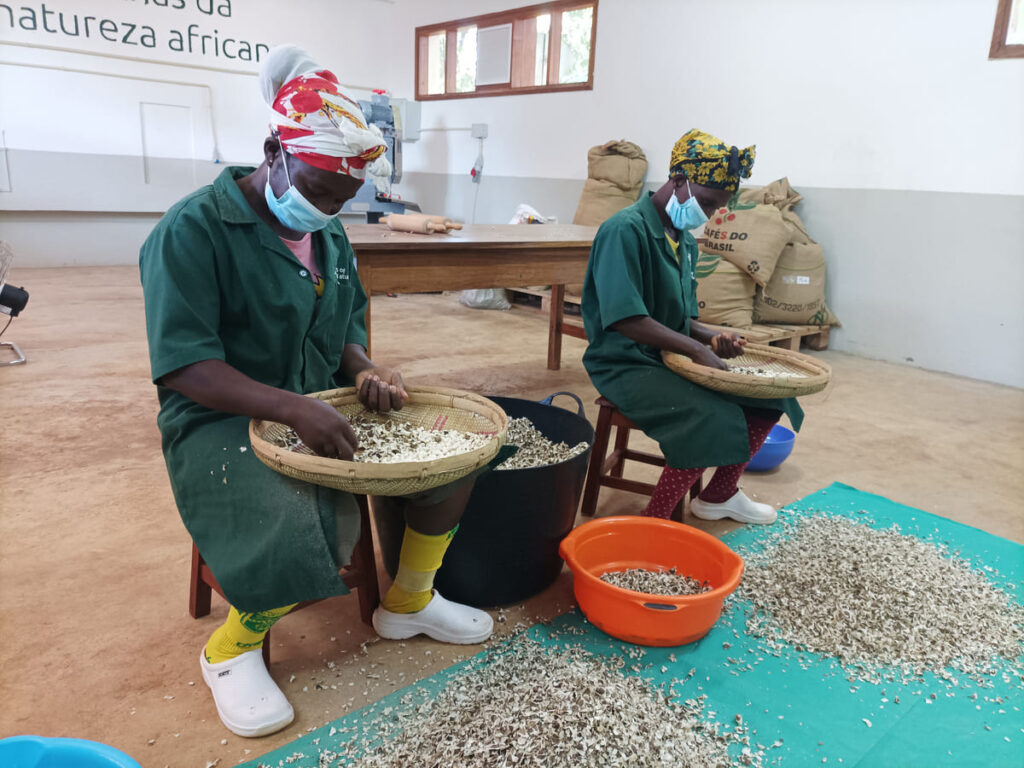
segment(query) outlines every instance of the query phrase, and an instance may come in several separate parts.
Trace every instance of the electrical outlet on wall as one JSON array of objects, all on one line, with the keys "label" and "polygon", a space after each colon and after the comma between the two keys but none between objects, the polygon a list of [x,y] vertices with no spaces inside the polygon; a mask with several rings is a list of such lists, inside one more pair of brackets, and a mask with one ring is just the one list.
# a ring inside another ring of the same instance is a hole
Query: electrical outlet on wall
[{"label": "electrical outlet on wall", "polygon": [[471,126],[471,134],[473,138],[484,139],[488,137],[488,125],[485,123],[473,123]]}]

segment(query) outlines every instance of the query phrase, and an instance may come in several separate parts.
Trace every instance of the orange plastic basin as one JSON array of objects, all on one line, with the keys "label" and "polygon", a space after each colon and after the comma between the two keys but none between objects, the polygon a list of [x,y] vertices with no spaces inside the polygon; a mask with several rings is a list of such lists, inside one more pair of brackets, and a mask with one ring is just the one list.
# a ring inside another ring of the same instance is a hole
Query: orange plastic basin
[{"label": "orange plastic basin", "polygon": [[[578,526],[561,542],[559,552],[573,573],[575,597],[582,611],[593,624],[608,634],[624,641],[651,646],[676,646],[699,640],[711,629],[721,614],[723,600],[737,588],[745,567],[742,558],[716,538],[693,527],[667,520],[646,517],[622,516],[598,519]],[[600,580],[603,573],[629,569],[666,570],[673,567],[681,574],[711,583],[712,591],[692,596],[662,596],[639,593],[614,586]]]}]

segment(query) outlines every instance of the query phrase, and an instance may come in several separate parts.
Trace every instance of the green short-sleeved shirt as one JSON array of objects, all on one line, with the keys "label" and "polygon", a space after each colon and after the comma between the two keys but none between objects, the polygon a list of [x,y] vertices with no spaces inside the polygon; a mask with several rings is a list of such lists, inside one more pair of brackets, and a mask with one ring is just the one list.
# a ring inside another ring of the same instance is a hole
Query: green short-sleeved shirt
[{"label": "green short-sleeved shirt", "polygon": [[161,405],[158,421],[171,484],[182,518],[229,599],[239,610],[260,610],[347,592],[336,571],[346,563],[359,532],[357,507],[350,495],[288,479],[261,464],[248,447],[247,418],[213,411],[159,384],[163,376],[186,365],[210,359],[222,360],[261,383],[302,394],[351,384],[338,373],[345,344],[366,344],[364,317],[367,300],[356,272],[352,250],[341,224],[335,220],[313,238],[325,285],[320,300],[308,272],[246,201],[236,181],[254,169],[229,167],[211,184],[186,197],[168,211],[142,246],[140,257],[152,375]]},{"label": "green short-sleeved shirt", "polygon": [[751,458],[743,407],[785,412],[797,430],[802,422],[802,411],[795,400],[759,400],[728,396],[708,390],[676,375],[665,367],[656,348],[640,344],[611,329],[615,323],[633,316],[649,316],[672,330],[689,335],[690,321],[698,315],[695,269],[698,252],[696,241],[688,231],[683,233],[677,257],[666,237],[664,228],[649,195],[609,218],[599,229],[592,246],[585,281],[581,308],[589,344],[583,362],[596,388],[651,437],[658,441],[670,467],[681,468],[738,464]]},{"label": "green short-sleeved shirt", "polygon": [[589,344],[583,360],[597,369],[607,364],[617,368],[627,359],[641,363],[651,360],[661,361],[659,349],[642,346],[609,328],[621,320],[636,316],[650,316],[670,328],[688,335],[690,319],[697,317],[696,282],[694,271],[698,251],[696,241],[689,232],[684,232],[679,243],[678,259],[666,237],[664,228],[649,198],[645,196],[635,204],[611,217],[600,228],[593,242],[584,289],[582,310]]}]

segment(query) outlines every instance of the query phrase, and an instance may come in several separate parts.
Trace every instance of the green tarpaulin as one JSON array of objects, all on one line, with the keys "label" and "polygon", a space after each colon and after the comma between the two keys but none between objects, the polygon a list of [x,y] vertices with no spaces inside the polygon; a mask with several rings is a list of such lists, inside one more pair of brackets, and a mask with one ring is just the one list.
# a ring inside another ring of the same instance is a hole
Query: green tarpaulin
[{"label": "green tarpaulin", "polygon": [[[782,745],[767,752],[768,761],[783,766],[927,767],[944,766],[998,768],[1024,767],[1024,693],[1020,679],[996,677],[991,688],[981,688],[960,674],[957,687],[934,677],[912,685],[853,682],[833,660],[792,650],[777,657],[767,654],[757,639],[745,635],[743,606],[735,606],[701,641],[678,648],[646,648],[640,674],[658,685],[679,681],[674,687],[683,699],[706,694],[706,712],[716,712],[715,720],[732,723],[737,713],[758,733],[752,740],[768,746],[781,739]],[[848,516],[882,529],[897,523],[904,533],[946,543],[990,578],[1020,600],[1024,576],[1024,546],[958,523],[838,483],[787,506],[781,515],[797,515],[812,511]],[[399,699],[412,691],[414,703],[431,696],[466,665],[460,664],[325,726],[245,766],[292,766],[296,768],[317,768],[321,749],[335,750],[353,735],[340,730],[364,728],[384,707],[399,707]],[[577,644],[596,654],[622,654],[626,646],[593,627],[577,611],[528,630],[531,636],[548,644]],[[724,537],[734,550],[755,547],[771,528],[749,526]]]}]

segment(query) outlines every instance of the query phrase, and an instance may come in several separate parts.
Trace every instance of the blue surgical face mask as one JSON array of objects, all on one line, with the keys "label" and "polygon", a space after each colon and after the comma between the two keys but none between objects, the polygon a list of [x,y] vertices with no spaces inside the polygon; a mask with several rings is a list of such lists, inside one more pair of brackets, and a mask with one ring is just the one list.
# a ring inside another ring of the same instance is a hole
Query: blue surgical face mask
[{"label": "blue surgical face mask", "polygon": [[311,232],[321,230],[339,214],[326,214],[304,197],[291,182],[283,147],[280,155],[285,171],[289,187],[281,197],[277,198],[270,184],[268,168],[265,197],[270,210],[281,224],[288,229],[301,232]]},{"label": "blue surgical face mask", "polygon": [[665,210],[677,231],[687,231],[704,226],[709,219],[691,192],[689,182],[687,178],[687,191],[689,196],[685,202],[680,203],[674,190],[665,206]]}]

